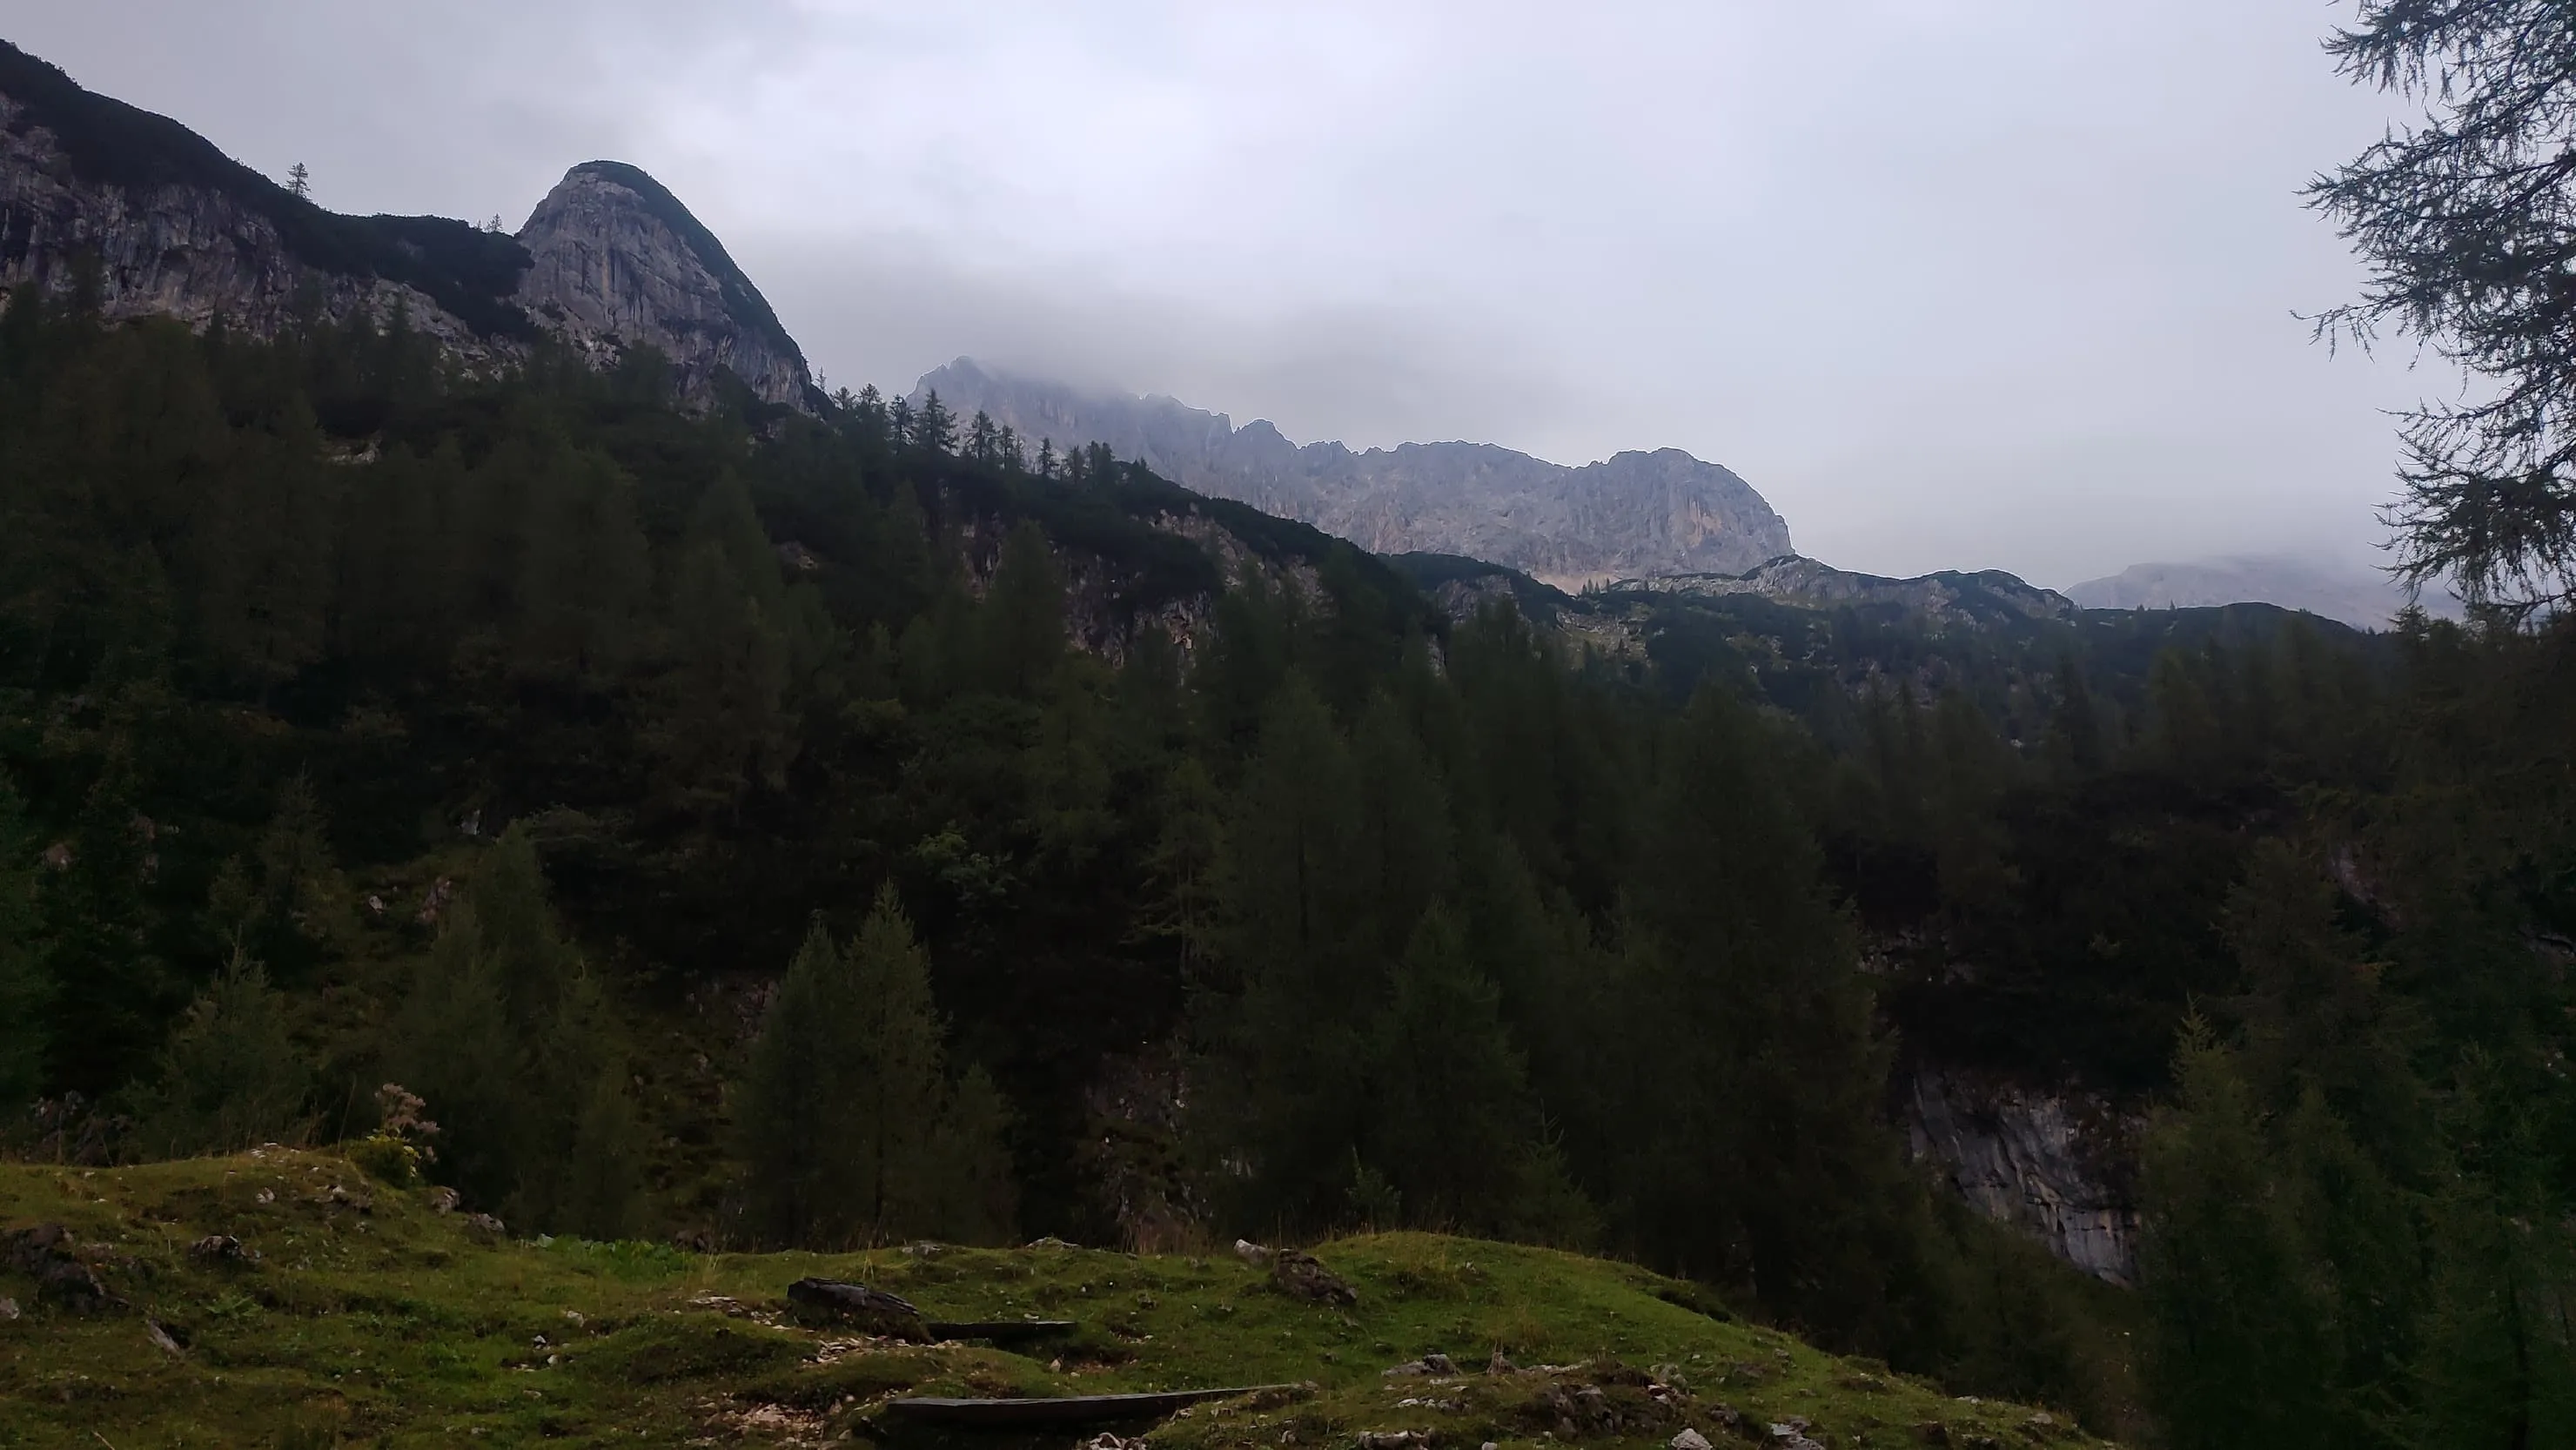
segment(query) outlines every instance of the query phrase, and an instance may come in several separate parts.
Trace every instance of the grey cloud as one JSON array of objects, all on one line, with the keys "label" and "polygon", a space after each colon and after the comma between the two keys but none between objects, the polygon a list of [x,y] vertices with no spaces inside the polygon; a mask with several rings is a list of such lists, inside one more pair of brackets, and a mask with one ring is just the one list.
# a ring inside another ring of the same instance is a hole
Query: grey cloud
[{"label": "grey cloud", "polygon": [[1813,553],[1879,572],[1993,565],[2064,583],[2150,558],[2281,550],[2366,557],[2394,455],[2385,410],[2453,386],[2440,374],[2322,354],[2293,315],[2349,293],[2355,268],[2295,188],[2379,132],[2382,104],[2332,77],[2315,41],[2346,7],[2189,0],[2132,8],[2031,0],[1609,0],[1579,11],[1515,0],[1119,0],[923,6],[851,0],[343,3],[339,0],[0,0],[0,31],[111,93],[180,117],[263,170],[306,159],[332,206],[516,218],[574,161],[613,155],[653,170],[725,237],[827,375],[894,386],[961,352],[1274,420],[1297,439],[1485,439],[1571,462],[1668,444],[1729,464],[1766,491]]}]

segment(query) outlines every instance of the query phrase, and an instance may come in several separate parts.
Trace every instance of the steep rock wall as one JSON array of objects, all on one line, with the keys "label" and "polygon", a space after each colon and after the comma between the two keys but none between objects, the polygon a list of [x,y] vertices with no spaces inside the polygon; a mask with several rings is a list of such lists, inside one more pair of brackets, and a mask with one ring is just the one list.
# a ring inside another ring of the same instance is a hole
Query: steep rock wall
[{"label": "steep rock wall", "polygon": [[533,258],[517,294],[532,315],[599,365],[612,364],[630,348],[649,344],[670,358],[684,394],[704,396],[720,369],[729,370],[757,396],[771,402],[804,407],[812,388],[806,361],[767,304],[714,239],[668,192],[635,167],[595,161],[577,167],[539,204],[518,236]]},{"label": "steep rock wall", "polygon": [[171,182],[134,187],[84,178],[54,132],[36,121],[25,102],[0,93],[0,289],[31,282],[54,292],[71,288],[77,269],[94,260],[100,308],[111,319],[165,314],[199,327],[218,316],[247,332],[270,334],[302,315],[336,321],[363,312],[384,318],[402,308],[414,329],[435,337],[473,362],[495,355],[493,343],[417,288],[387,278],[323,270],[298,258],[275,219],[224,189]]},{"label": "steep rock wall", "polygon": [[1935,1164],[1958,1195],[1988,1218],[2024,1229],[2067,1263],[2105,1282],[2129,1288],[2136,1283],[2138,1219],[2134,1195],[2134,1143],[2140,1124],[2099,1098],[2082,1092],[2039,1090],[1990,1076],[1930,1065],[1917,1065],[1903,1089],[1903,1115],[1914,1157]]}]

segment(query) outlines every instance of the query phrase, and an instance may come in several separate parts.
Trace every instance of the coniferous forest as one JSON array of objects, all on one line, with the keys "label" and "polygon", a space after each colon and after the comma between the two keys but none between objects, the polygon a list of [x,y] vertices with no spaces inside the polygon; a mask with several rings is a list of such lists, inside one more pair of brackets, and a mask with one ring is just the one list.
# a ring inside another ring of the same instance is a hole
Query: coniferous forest
[{"label": "coniferous forest", "polygon": [[[605,375],[546,353],[507,377],[466,377],[396,319],[258,338],[98,320],[80,296],[25,293],[0,318],[0,1081],[14,1154],[95,1164],[307,1140],[406,1156],[518,1230],[748,1247],[1061,1237],[1154,1247],[1404,1224],[1593,1249],[1684,1275],[1739,1309],[1967,1389],[2052,1400],[2114,1427],[2150,1412],[2173,1445],[2555,1444],[2576,1427],[2576,1097],[2566,1055],[2576,1032],[2576,633],[2561,622],[2428,623],[2377,639],[2277,623],[2134,658],[2136,631],[2076,636],[2001,709],[1963,687],[1974,660],[1905,662],[1826,711],[1785,709],[1746,674],[1598,656],[1497,604],[1453,622],[1387,566],[1308,531],[1189,496],[1093,449],[1061,460],[941,410],[846,393],[812,417],[740,398],[682,407],[649,353]],[[1921,1051],[2068,1071],[2160,1102],[2143,1137],[2144,1286],[2097,1286],[1936,1189],[1892,1124],[1896,1063]],[[1182,514],[1233,541],[1224,551],[1173,548]]]}]

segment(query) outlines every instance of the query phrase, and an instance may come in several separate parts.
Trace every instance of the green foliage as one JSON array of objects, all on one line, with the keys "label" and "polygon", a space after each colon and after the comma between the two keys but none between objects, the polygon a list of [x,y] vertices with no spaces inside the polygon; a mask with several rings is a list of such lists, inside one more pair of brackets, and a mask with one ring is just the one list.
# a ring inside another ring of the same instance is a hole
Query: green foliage
[{"label": "green foliage", "polygon": [[611,1239],[634,1230],[642,1192],[642,1131],[626,1095],[620,1030],[598,983],[561,935],[532,838],[521,824],[504,833],[480,863],[471,884],[446,915],[432,950],[417,966],[385,1053],[398,1078],[423,1097],[443,1128],[437,1173],[476,1203],[497,1206],[513,1221]]},{"label": "green foliage", "polygon": [[1004,1142],[1009,1112],[991,1078],[977,1067],[952,1086],[945,1073],[942,1028],[931,997],[928,959],[890,886],[882,890],[856,938],[844,949],[816,922],[772,1001],[732,1109],[740,1157],[745,1165],[746,1226],[759,1242],[845,1247],[931,1233],[966,1242],[1000,1242],[1011,1234],[1017,1201]]},{"label": "green foliage", "polygon": [[43,947],[37,889],[39,847],[25,817],[23,803],[5,775],[0,775],[0,1108],[21,1104],[34,1095],[42,1080],[46,1049],[45,1032],[52,985],[43,970]]},{"label": "green foliage", "polygon": [[160,1056],[154,1081],[134,1094],[132,1142],[145,1154],[162,1157],[231,1152],[268,1142],[297,1140],[302,1133],[314,1073],[290,1036],[286,999],[270,983],[262,966],[238,949],[224,973],[195,1001]]}]

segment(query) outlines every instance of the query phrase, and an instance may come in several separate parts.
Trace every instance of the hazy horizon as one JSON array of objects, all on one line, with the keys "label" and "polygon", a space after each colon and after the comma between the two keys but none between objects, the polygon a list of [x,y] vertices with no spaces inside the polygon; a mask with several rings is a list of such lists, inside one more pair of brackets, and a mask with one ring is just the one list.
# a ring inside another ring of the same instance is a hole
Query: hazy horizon
[{"label": "hazy horizon", "polygon": [[522,218],[569,165],[604,155],[651,170],[721,236],[828,379],[898,388],[954,357],[1180,401],[1355,448],[1463,438],[1578,464],[1625,450],[1678,447],[1736,470],[1775,504],[1809,555],[1878,574],[1998,567],[2059,588],[2140,563],[2279,553],[2368,567],[2397,448],[2385,411],[2451,388],[2444,375],[2313,346],[2299,317],[2349,296],[2358,270],[2296,188],[2376,136],[2392,113],[2333,77],[2317,42],[2350,8],[2181,1],[2156,15],[2064,12],[2033,0],[1834,0],[1786,14],[1751,4],[1597,6],[1579,26],[1538,5],[996,5],[936,16],[831,0],[761,0],[714,15],[664,1],[510,6],[469,0],[410,17],[295,0],[209,9],[168,0],[0,1],[0,33],[99,90],[176,118],[270,175],[309,163],[318,200],[337,209]]}]

